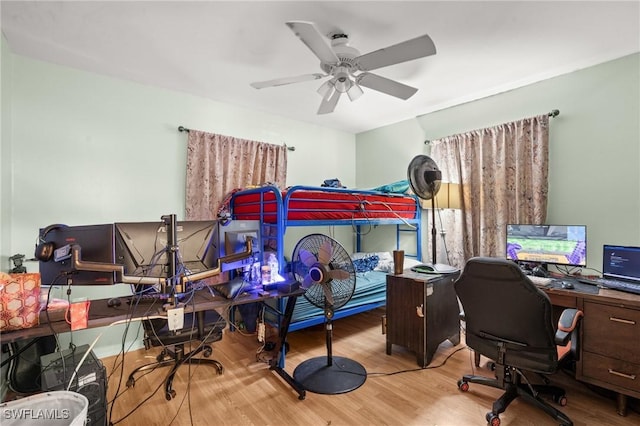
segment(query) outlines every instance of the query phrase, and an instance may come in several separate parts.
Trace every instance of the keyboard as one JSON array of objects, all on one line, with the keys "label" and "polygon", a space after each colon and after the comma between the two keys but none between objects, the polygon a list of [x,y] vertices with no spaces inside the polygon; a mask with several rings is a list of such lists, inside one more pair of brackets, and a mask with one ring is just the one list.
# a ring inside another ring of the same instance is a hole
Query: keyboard
[{"label": "keyboard", "polygon": [[621,291],[640,295],[640,284],[632,283],[623,281],[607,279],[599,279],[595,280],[583,279],[579,279],[578,281],[585,284],[588,284]]},{"label": "keyboard", "polygon": [[537,286],[546,286],[550,285],[553,280],[553,278],[545,277],[541,277],[532,275],[528,275],[528,278]]}]

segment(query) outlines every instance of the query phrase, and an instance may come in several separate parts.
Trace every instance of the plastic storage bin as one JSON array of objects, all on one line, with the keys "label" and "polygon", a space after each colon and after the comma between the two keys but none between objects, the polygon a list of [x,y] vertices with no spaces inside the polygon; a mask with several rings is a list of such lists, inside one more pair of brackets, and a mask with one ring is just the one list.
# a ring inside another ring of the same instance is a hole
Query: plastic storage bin
[{"label": "plastic storage bin", "polygon": [[83,394],[69,391],[51,391],[0,404],[0,425],[7,426],[17,425],[22,426],[82,426],[86,424],[89,401]]}]

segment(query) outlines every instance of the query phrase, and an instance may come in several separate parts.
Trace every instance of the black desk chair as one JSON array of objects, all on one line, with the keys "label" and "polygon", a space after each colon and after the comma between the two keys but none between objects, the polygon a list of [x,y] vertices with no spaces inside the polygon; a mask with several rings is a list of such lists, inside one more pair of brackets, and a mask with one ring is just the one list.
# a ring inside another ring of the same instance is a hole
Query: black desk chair
[{"label": "black desk chair", "polygon": [[[565,426],[574,424],[568,417],[541,398],[540,393],[550,394],[555,402],[563,406],[567,404],[564,389],[549,385],[546,376],[557,371],[561,360],[571,353],[577,356],[577,324],[583,313],[575,309],[565,309],[558,323],[558,328],[554,327],[552,306],[547,295],[527,278],[516,264],[505,259],[476,257],[469,260],[454,287],[463,307],[466,324],[466,344],[476,352],[493,360],[495,368],[495,379],[467,374],[458,382],[459,390],[467,391],[471,382],[506,390],[504,394],[493,403],[492,411],[486,413],[486,420],[492,426],[500,426],[499,414],[505,411],[510,402],[519,397],[537,406]],[[545,385],[534,384],[525,376],[525,372],[533,372],[543,376]]]},{"label": "black desk chair", "polygon": [[[162,367],[171,367],[165,379],[165,398],[170,401],[176,394],[172,387],[174,377],[179,367],[184,364],[194,364],[209,365],[215,367],[218,374],[223,374],[223,366],[219,361],[208,358],[212,353],[212,347],[208,344],[221,340],[227,323],[216,311],[200,311],[195,314],[195,323],[192,313],[185,314],[183,328],[175,332],[171,332],[168,328],[166,319],[158,319],[143,321],[143,325],[145,332],[144,343],[146,349],[159,346],[164,347],[155,362],[138,367],[131,372],[127,381],[127,388],[135,385],[135,375],[139,372],[156,369]],[[185,345],[192,345],[194,349],[185,354]],[[194,358],[199,353],[203,354],[206,358]]]}]

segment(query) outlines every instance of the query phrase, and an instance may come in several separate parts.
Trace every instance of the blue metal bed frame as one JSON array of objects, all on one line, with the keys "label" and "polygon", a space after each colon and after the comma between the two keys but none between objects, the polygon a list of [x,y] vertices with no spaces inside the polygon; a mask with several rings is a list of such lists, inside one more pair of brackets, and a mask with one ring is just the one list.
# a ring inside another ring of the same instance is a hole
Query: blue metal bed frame
[{"label": "blue metal bed frame", "polygon": [[[416,242],[416,253],[406,253],[405,256],[421,259],[421,208],[418,198],[414,197],[416,205],[414,217],[410,219],[400,218],[362,218],[342,219],[292,220],[288,218],[288,213],[294,211],[310,211],[308,210],[297,210],[290,207],[291,199],[296,192],[303,191],[318,191],[332,193],[346,193],[358,195],[382,195],[392,200],[394,197],[406,198],[406,194],[392,194],[366,190],[360,190],[326,187],[294,186],[287,189],[286,194],[283,198],[281,190],[275,186],[267,185],[260,187],[239,191],[233,194],[230,201],[231,218],[235,220],[234,206],[236,198],[241,195],[258,194],[259,198],[257,202],[244,204],[255,204],[260,208],[256,218],[264,226],[276,229],[275,236],[261,233],[260,247],[264,247],[267,240],[275,239],[276,243],[278,263],[281,275],[285,268],[284,247],[284,235],[288,227],[319,226],[345,226],[349,225],[355,228],[357,236],[356,241],[356,251],[361,251],[361,226],[396,225],[396,249],[400,248],[401,237],[406,233],[414,234]],[[385,300],[351,307],[346,306],[335,312],[334,320],[380,307],[385,305]],[[293,331],[324,323],[324,314],[319,316],[298,321],[293,320],[288,330]],[[330,211],[344,213],[353,213],[353,210],[325,209],[320,209],[316,211]],[[383,209],[373,211],[369,205],[366,211],[375,212],[392,212],[388,205]],[[272,217],[275,213],[275,222],[267,222],[264,217]],[[265,212],[265,206],[273,206],[274,212]],[[273,201],[265,198],[268,193],[273,193]],[[283,312],[285,301],[281,300],[280,312]],[[322,200],[323,203],[331,204],[331,200]],[[343,203],[345,200],[337,200],[336,203]],[[308,201],[319,201],[315,198]],[[297,197],[297,202],[302,199]]]}]

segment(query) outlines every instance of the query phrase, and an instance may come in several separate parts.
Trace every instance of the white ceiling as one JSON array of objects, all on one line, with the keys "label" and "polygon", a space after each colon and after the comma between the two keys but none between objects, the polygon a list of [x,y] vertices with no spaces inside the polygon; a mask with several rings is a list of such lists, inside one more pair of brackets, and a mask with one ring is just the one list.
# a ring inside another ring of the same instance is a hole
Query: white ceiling
[{"label": "white ceiling", "polygon": [[[268,112],[353,133],[357,133],[573,71],[640,51],[640,3],[636,1],[552,1],[465,1],[286,2],[150,1],[15,2],[2,0],[0,8],[2,31],[13,53],[110,76],[191,94],[227,103]],[[364,88],[366,94],[353,103],[343,96],[335,111],[327,115],[316,115],[321,98],[316,92],[322,80],[257,90],[249,86],[251,82],[310,73],[321,72],[318,60],[284,23],[291,20],[314,21],[324,34],[339,28],[350,36],[350,44],[363,54],[427,33],[438,48],[436,55],[380,69],[376,73],[420,89],[413,97],[405,101]]]}]

